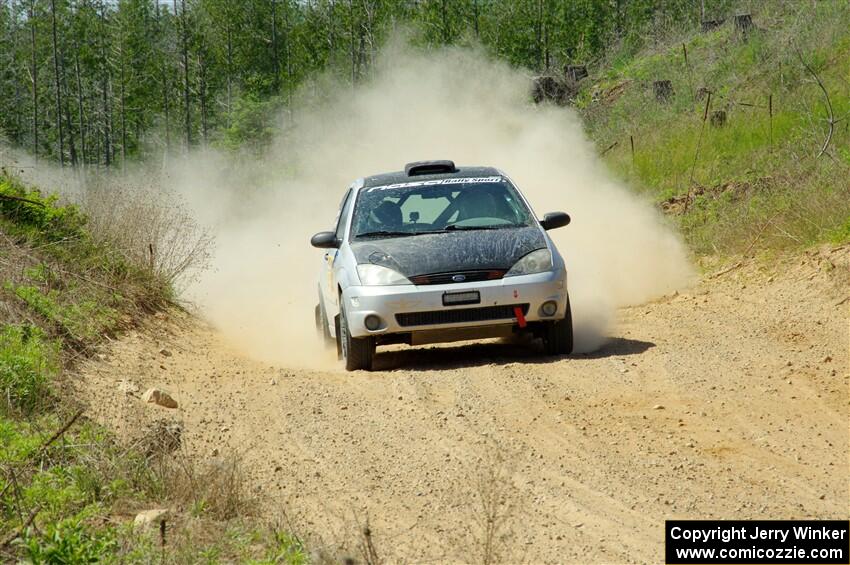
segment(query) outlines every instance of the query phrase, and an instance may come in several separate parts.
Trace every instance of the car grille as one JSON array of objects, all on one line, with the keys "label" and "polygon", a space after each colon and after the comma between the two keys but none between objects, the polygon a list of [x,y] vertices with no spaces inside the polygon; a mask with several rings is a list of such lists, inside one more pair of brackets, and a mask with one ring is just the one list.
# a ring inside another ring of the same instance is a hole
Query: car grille
[{"label": "car grille", "polygon": [[[419,275],[410,277],[411,282],[416,285],[450,284],[464,282],[476,282],[502,279],[506,271],[501,269],[492,269],[490,270],[483,270],[465,271]],[[462,276],[464,280],[452,280],[457,276]]]},{"label": "car grille", "polygon": [[403,327],[414,326],[448,324],[497,320],[506,320],[515,318],[514,309],[520,306],[524,316],[528,312],[529,304],[516,304],[514,305],[506,305],[483,307],[451,309],[396,314],[396,322]]}]

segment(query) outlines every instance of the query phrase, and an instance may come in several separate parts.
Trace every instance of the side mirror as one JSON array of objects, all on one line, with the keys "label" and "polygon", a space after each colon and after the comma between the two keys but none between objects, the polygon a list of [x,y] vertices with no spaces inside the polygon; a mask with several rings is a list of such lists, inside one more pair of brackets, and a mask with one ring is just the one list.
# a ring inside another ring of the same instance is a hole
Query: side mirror
[{"label": "side mirror", "polygon": [[319,232],[312,237],[310,242],[313,247],[320,248],[337,248],[339,245],[339,241],[337,240],[335,232],[329,231],[324,232]]},{"label": "side mirror", "polygon": [[569,215],[563,212],[551,212],[546,214],[541,222],[540,222],[544,230],[549,230],[554,229],[568,225],[570,223],[571,219]]}]

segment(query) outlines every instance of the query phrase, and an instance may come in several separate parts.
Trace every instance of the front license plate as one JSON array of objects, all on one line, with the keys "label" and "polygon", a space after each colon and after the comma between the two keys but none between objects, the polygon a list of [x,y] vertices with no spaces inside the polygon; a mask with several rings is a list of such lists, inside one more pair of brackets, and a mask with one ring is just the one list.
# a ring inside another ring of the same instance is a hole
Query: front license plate
[{"label": "front license plate", "polygon": [[480,294],[478,290],[474,291],[452,292],[447,292],[443,294],[443,305],[448,306],[460,305],[479,304],[480,302]]}]

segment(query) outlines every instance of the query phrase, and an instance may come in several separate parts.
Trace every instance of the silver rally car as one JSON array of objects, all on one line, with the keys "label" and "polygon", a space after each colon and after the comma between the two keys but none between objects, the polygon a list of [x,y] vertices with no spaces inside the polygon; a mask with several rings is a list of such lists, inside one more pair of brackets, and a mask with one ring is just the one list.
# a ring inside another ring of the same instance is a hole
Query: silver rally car
[{"label": "silver rally car", "polygon": [[408,164],[403,171],[372,176],[356,180],[345,193],[332,231],[316,233],[310,241],[314,247],[325,249],[319,280],[315,318],[317,329],[329,344],[334,343],[348,370],[371,369],[377,345],[404,343],[411,345],[527,334],[542,339],[547,355],[570,354],[574,343],[565,264],[546,231],[569,224],[569,215],[554,211],[538,221],[525,198],[502,171],[487,167],[456,167],[452,161],[427,161]]}]

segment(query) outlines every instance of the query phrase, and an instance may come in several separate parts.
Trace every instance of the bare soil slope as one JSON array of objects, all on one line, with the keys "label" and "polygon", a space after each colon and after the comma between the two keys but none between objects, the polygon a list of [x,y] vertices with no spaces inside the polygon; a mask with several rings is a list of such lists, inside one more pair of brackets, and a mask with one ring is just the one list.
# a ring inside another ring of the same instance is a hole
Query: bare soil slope
[{"label": "bare soil slope", "polygon": [[[646,305],[621,310],[611,341],[597,353],[554,359],[539,358],[523,346],[493,343],[397,350],[381,355],[376,372],[351,374],[271,366],[244,358],[212,329],[191,318],[170,316],[120,341],[86,366],[76,381],[93,416],[131,435],[145,419],[166,418],[183,421],[185,449],[202,457],[236,451],[243,456],[251,484],[271,516],[285,510],[319,549],[356,551],[357,526],[369,521],[378,555],[391,561],[480,561],[486,552],[509,562],[662,562],[664,518],[848,518],[848,247],[812,252],[767,272],[752,262],[702,282],[683,293]],[[141,387],[161,386],[181,403],[177,411],[146,405],[118,388],[124,378]]]}]

